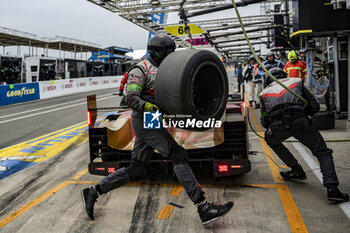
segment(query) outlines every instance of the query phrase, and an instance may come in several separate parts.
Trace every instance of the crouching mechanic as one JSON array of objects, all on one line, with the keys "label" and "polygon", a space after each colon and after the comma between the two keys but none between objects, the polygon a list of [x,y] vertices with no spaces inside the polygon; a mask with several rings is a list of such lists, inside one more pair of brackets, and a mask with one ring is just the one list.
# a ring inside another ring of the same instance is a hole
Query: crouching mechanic
[{"label": "crouching mechanic", "polygon": [[312,94],[304,87],[300,78],[287,78],[286,73],[281,69],[276,67],[269,70],[272,75],[280,80],[285,85],[307,100],[308,105],[305,109],[301,100],[286,90],[277,83],[273,81],[270,77],[266,77],[265,89],[261,92],[260,96],[262,105],[261,114],[261,123],[267,130],[265,133],[265,139],[267,143],[287,166],[292,170],[279,172],[284,179],[296,180],[299,179],[301,180],[306,179],[306,175],[301,166],[291,153],[281,142],[292,136],[299,140],[302,144],[309,148],[314,156],[318,159],[323,177],[323,184],[327,189],[328,201],[344,202],[349,200],[349,196],[341,192],[338,188],[339,184],[334,165],[332,154],[332,150],[328,148],[324,140],[319,132],[312,124],[310,118],[319,111],[319,104]]},{"label": "crouching mechanic", "polygon": [[225,215],[233,207],[233,202],[229,202],[223,205],[217,205],[207,202],[202,189],[192,171],[188,163],[186,150],[183,147],[179,146],[165,128],[155,129],[143,129],[143,111],[155,111],[159,108],[155,105],[154,98],[154,82],[157,71],[160,64],[166,56],[174,51],[176,46],[173,40],[166,36],[155,36],[150,41],[148,45],[149,58],[141,62],[128,72],[128,78],[126,96],[128,106],[133,109],[132,118],[132,123],[135,136],[135,142],[131,154],[132,160],[130,166],[118,169],[100,181],[96,186],[82,190],[82,194],[85,208],[89,217],[94,220],[93,212],[94,204],[98,196],[104,194],[125,184],[131,181],[143,178],[146,174],[148,163],[152,156],[155,149],[165,156],[172,160],[174,171],[179,181],[183,186],[189,197],[198,208],[198,212],[203,224],[207,224],[216,220]]}]

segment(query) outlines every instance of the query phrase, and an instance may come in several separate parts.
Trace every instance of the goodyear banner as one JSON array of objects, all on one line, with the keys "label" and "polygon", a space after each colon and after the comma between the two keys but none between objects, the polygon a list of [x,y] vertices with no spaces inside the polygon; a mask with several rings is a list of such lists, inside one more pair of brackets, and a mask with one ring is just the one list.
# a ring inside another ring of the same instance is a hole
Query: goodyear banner
[{"label": "goodyear banner", "polygon": [[8,105],[11,104],[40,99],[39,87],[39,83],[34,83],[20,84],[16,84],[4,85],[0,86],[0,106]]}]

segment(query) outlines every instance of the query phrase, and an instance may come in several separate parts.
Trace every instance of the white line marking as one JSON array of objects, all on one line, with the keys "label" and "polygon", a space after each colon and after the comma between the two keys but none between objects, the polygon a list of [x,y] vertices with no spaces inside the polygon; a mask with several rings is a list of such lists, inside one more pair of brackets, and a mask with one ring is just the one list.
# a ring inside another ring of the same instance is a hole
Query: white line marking
[{"label": "white line marking", "polygon": [[[6,123],[22,119],[27,118],[34,116],[40,115],[56,111],[73,107],[84,104],[86,104],[85,100],[84,102],[79,103],[68,106],[63,107],[50,110],[42,112],[32,114],[20,117],[9,119],[11,120],[0,121],[0,124]],[[110,96],[108,97],[97,99],[97,101],[113,98],[115,98],[115,96]]]},{"label": "white line marking", "polygon": [[[63,103],[54,105],[46,106],[48,107],[43,107],[35,109],[24,111],[2,116],[0,116],[0,120],[1,118],[5,118],[17,115],[21,115],[25,113],[32,112],[34,112],[40,110],[51,108],[63,105],[66,105],[71,103],[80,102],[80,104],[83,100],[83,102],[87,100],[85,99],[79,99],[81,100],[77,100]],[[109,96],[112,94],[108,94],[99,96],[100,98],[102,97]]]},{"label": "white line marking", "polygon": [[[316,162],[314,158],[309,154],[301,144],[294,142],[292,144],[294,147],[296,149],[307,164],[312,170],[313,172],[321,183],[323,183],[322,174],[320,171],[320,168],[318,162]],[[350,201],[346,202],[338,204],[338,205],[342,210],[349,220],[350,218]],[[295,138],[291,139],[294,140],[294,139]]]}]

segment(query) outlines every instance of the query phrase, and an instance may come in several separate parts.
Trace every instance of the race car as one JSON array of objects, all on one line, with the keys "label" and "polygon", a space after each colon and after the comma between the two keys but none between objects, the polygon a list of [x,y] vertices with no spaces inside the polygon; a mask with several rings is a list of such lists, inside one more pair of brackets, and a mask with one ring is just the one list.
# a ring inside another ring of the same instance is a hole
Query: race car
[{"label": "race car", "polygon": [[[222,124],[220,128],[213,128],[203,131],[198,131],[168,127],[167,130],[172,135],[176,142],[187,150],[189,158],[189,163],[195,171],[210,173],[214,177],[230,176],[248,172],[251,170],[251,164],[249,158],[249,151],[247,127],[247,107],[244,101],[237,95],[230,95],[226,107],[225,111],[221,118]],[[87,97],[88,106],[89,142],[90,152],[89,173],[93,174],[106,176],[121,167],[125,167],[129,165],[131,161],[131,153],[135,137],[132,126],[131,116],[132,110],[127,108],[97,108],[95,94]],[[171,161],[164,157],[159,152],[155,151],[149,163],[158,163],[166,170],[166,174],[171,174]],[[109,111],[111,110],[118,110],[103,117],[101,123],[96,123],[97,111]]]}]

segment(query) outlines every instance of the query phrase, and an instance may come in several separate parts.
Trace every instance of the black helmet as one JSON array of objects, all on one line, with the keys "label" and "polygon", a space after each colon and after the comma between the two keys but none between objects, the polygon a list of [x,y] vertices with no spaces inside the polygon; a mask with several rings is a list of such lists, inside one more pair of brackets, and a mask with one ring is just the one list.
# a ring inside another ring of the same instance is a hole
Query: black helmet
[{"label": "black helmet", "polygon": [[275,56],[273,52],[269,52],[266,56],[266,58],[267,60],[269,56],[273,56],[275,59]]},{"label": "black helmet", "polygon": [[[280,68],[278,67],[273,67],[275,68],[271,68],[269,71],[274,77],[278,79],[282,79],[287,78],[287,76],[285,72]],[[265,74],[264,83],[264,88],[273,82],[273,79],[267,74]]]},{"label": "black helmet", "polygon": [[163,60],[166,56],[175,51],[176,45],[174,41],[169,37],[164,35],[158,35],[154,37],[153,37],[148,44],[148,51],[151,58],[155,62],[159,65]]},{"label": "black helmet", "polygon": [[250,55],[252,56],[249,56],[248,60],[250,61],[250,60],[254,59],[255,61],[255,59],[254,55]]}]

